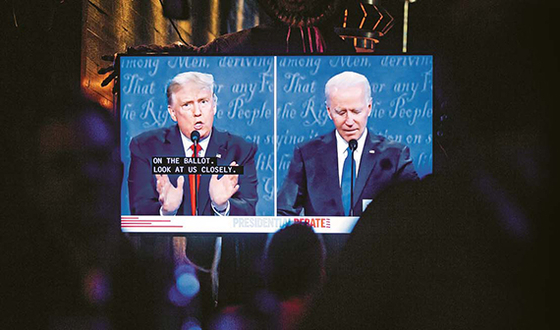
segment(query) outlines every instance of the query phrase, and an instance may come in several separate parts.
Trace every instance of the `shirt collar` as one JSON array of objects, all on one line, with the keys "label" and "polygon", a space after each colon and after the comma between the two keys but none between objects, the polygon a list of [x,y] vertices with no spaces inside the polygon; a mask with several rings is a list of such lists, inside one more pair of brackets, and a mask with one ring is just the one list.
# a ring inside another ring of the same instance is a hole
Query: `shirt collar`
[{"label": "shirt collar", "polygon": [[[203,157],[206,153],[207,148],[212,134],[212,130],[211,130],[208,136],[203,139],[199,140],[199,144],[202,149],[201,153]],[[186,155],[188,150],[190,149],[193,144],[192,140],[183,134],[181,130],[179,130],[181,135],[181,137],[185,152],[185,156]]]},{"label": "shirt collar", "polygon": [[[337,145],[337,155],[346,157],[346,151],[348,147],[348,142],[342,138],[342,137],[336,129],[335,133]],[[366,128],[362,134],[357,140],[358,144],[356,151],[355,149],[355,154],[356,156],[361,155],[363,150],[365,146],[365,142],[368,134],[368,129]]]}]

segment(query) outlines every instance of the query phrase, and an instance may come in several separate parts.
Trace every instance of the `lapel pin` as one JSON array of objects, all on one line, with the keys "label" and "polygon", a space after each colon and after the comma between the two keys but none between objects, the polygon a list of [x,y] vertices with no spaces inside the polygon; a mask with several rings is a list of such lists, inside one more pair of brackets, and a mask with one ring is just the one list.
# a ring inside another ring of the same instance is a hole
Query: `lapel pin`
[{"label": "lapel pin", "polygon": [[216,154],[216,158],[220,158],[221,160],[221,154]]},{"label": "lapel pin", "polygon": [[375,154],[375,150],[369,150],[370,155],[371,154]]}]

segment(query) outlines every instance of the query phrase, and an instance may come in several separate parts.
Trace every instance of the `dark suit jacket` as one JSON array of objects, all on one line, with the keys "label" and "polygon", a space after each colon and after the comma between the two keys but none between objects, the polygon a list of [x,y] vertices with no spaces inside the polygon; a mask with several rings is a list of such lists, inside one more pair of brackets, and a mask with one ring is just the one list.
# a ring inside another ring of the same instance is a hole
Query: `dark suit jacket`
[{"label": "dark suit jacket", "polygon": [[[344,212],[338,176],[338,167],[335,131],[331,132],[296,147],[289,168],[287,176],[278,195],[278,215],[299,215],[302,209],[306,215],[343,216]],[[374,199],[387,185],[398,181],[416,179],[419,177],[414,169],[408,147],[380,136],[372,135],[369,131],[362,155],[358,175],[354,185],[354,215],[359,216],[362,212],[362,199]]]},{"label": "dark suit jacket", "polygon": [[[130,143],[131,159],[128,180],[130,209],[132,215],[159,215],[160,205],[156,188],[156,179],[151,170],[151,157],[158,156],[185,156],[178,125],[146,132],[134,137]],[[218,165],[228,165],[235,160],[239,165],[244,166],[244,174],[239,176],[239,189],[230,199],[230,215],[255,215],[255,208],[257,201],[257,178],[254,157],[257,150],[257,146],[227,132],[222,132],[214,128],[205,155],[209,157],[220,155]],[[213,215],[208,191],[210,175],[201,175],[198,197],[199,201],[199,215]],[[190,193],[188,177],[185,178],[183,201],[177,212],[178,215],[191,215]],[[169,175],[170,180],[176,187],[178,175]]]}]

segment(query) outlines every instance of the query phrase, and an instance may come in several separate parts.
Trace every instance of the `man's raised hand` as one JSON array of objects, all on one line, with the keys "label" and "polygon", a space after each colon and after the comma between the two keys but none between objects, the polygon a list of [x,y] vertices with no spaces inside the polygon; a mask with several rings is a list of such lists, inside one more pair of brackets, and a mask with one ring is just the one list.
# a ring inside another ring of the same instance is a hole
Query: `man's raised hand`
[{"label": "man's raised hand", "polygon": [[[210,182],[209,189],[210,198],[214,204],[220,209],[225,208],[226,204],[231,197],[237,192],[239,188],[238,179],[238,175],[225,175],[220,179],[217,178],[217,175],[212,175]],[[229,166],[237,166],[237,164],[234,160]]]},{"label": "man's raised hand", "polygon": [[184,176],[180,176],[177,180],[177,187],[173,186],[168,177],[168,175],[164,175],[156,174],[157,184],[156,188],[159,195],[159,201],[162,207],[162,214],[165,215],[176,214],[177,210],[182,202],[183,196]]}]

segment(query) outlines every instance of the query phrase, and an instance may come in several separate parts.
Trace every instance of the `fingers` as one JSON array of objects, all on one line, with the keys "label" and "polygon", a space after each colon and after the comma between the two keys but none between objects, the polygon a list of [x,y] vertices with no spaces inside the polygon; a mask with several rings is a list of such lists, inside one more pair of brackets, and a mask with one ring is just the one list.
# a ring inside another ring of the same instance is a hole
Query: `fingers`
[{"label": "fingers", "polygon": [[238,175],[225,175],[226,178],[229,182],[231,186],[233,186],[237,185],[238,181]]},{"label": "fingers", "polygon": [[162,204],[164,203],[165,199],[165,198],[169,184],[169,180],[167,175],[162,175],[156,174],[156,178],[157,180],[156,185],[156,189],[159,194],[158,199],[158,201]]},{"label": "fingers", "polygon": [[159,202],[163,205],[168,198],[169,194],[177,195],[181,196],[183,193],[183,189],[185,180],[184,176],[178,177],[177,182],[177,187],[174,186],[169,179],[168,175],[162,174],[164,175],[156,174],[156,189],[159,194],[158,198]]},{"label": "fingers", "polygon": [[157,178],[156,187],[159,194],[163,193],[167,188],[168,190],[169,185],[171,185],[170,181],[167,175],[163,174],[165,175],[156,174],[156,180]]},{"label": "fingers", "polygon": [[225,175],[220,179],[217,178],[217,175],[213,175],[211,179],[211,184],[215,184],[213,185],[219,184],[222,188],[223,189],[232,195],[237,191],[239,187],[238,182],[238,175]]},{"label": "fingers", "polygon": [[110,62],[113,62],[115,55],[103,55],[101,56],[102,60]]},{"label": "fingers", "polygon": [[135,47],[135,50],[139,52],[150,52],[152,50],[151,47],[150,47],[146,45],[140,45]]},{"label": "fingers", "polygon": [[156,189],[159,194],[161,194],[162,190],[162,186],[163,184],[161,179],[161,175],[160,174],[156,174]]},{"label": "fingers", "polygon": [[[229,175],[223,175],[233,184],[231,185],[236,185],[238,181],[238,175],[236,174],[233,174]],[[235,162],[237,161],[232,161],[229,166],[237,166],[239,165]]]},{"label": "fingers", "polygon": [[212,182],[216,183],[217,182],[228,182],[232,186],[236,185],[238,181],[238,175],[236,174],[226,174],[221,177],[223,178],[218,178],[218,175],[214,174],[211,178],[210,180],[211,184]]},{"label": "fingers", "polygon": [[161,187],[158,191],[159,193],[158,198],[158,202],[159,200],[160,204],[163,204],[165,200],[167,192],[167,187],[163,185],[161,185]]},{"label": "fingers", "polygon": [[104,74],[115,70],[114,66],[107,66],[109,67],[102,68],[98,70],[98,74]]},{"label": "fingers", "polygon": [[210,186],[219,187],[221,187],[221,189],[225,189],[229,190],[239,186],[238,183],[238,175],[223,175],[222,178],[218,178],[218,175],[215,174],[211,176],[210,182]]},{"label": "fingers", "polygon": [[103,87],[107,85],[115,78],[117,74],[116,71],[112,71],[110,75],[106,78],[105,78],[101,84],[102,88]]},{"label": "fingers", "polygon": [[231,192],[232,197],[239,189],[239,185],[237,183],[233,188]]},{"label": "fingers", "polygon": [[181,194],[182,193],[185,179],[184,176],[180,176],[177,181],[177,187],[176,189],[180,190]]},{"label": "fingers", "polygon": [[[102,54],[101,59],[108,62],[112,62],[114,64],[109,66],[98,70],[98,74],[105,74],[110,72],[110,73],[102,82],[100,87],[104,87],[111,83],[111,81],[116,80],[115,77],[116,79],[117,74],[115,70],[115,61],[117,54],[116,52],[114,55],[103,55]],[[115,88],[113,88],[113,92],[115,92]]]},{"label": "fingers", "polygon": [[162,181],[162,183],[168,183],[170,182],[169,179],[168,175],[164,174],[156,174],[156,179],[159,181],[157,182]]},{"label": "fingers", "polygon": [[184,176],[182,176],[178,177],[177,182],[177,187],[173,186],[173,185],[169,179],[168,175],[164,174],[157,174],[155,175],[157,180],[156,184],[156,188],[158,192],[162,191],[170,186],[177,189],[182,189],[184,185],[185,180]]}]

